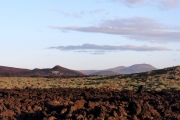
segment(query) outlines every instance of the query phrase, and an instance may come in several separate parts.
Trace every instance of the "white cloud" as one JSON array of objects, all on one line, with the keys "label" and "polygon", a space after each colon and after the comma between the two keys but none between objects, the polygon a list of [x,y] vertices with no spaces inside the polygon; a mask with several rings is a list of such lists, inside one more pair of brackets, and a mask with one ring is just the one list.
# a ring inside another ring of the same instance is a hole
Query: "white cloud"
[{"label": "white cloud", "polygon": [[49,28],[55,29],[68,30],[85,32],[89,32],[100,33],[111,34],[120,35],[133,40],[146,41],[148,41],[154,43],[154,42],[161,43],[176,42],[180,42],[180,32],[176,29],[178,28],[170,28],[160,23],[148,18],[138,17],[135,17],[131,18],[125,18],[110,20],[104,20],[97,26],[82,27],[74,26],[67,26],[63,27],[53,26],[49,26]]},{"label": "white cloud", "polygon": [[57,49],[63,51],[69,51],[84,52],[102,53],[106,52],[121,51],[168,51],[172,49],[167,49],[169,48],[159,46],[151,47],[145,45],[141,46],[126,45],[122,46],[117,46],[103,45],[87,44],[82,44],[84,45],[73,46],[75,45],[64,46],[50,47],[47,49]]}]

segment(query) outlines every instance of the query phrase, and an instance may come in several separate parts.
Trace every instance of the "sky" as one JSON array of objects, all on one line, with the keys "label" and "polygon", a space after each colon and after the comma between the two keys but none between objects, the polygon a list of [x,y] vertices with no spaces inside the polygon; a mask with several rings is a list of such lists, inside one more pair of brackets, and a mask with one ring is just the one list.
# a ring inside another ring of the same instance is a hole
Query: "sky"
[{"label": "sky", "polygon": [[150,64],[157,68],[163,68],[180,65],[180,14],[180,0],[25,0],[0,0],[0,66],[6,66],[31,69],[38,68],[51,68],[56,65],[76,70],[103,69],[111,68],[119,66],[130,66],[134,64]]}]

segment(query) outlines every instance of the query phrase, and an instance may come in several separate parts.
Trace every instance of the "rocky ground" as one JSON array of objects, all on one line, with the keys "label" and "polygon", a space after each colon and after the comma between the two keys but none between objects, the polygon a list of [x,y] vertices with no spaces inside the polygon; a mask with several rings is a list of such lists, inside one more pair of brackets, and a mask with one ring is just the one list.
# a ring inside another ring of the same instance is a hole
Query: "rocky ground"
[{"label": "rocky ground", "polygon": [[0,119],[3,120],[57,120],[65,119],[90,120],[126,120],[179,120],[180,118],[180,91],[143,91],[143,88],[141,88],[137,91],[123,91],[100,89],[89,89],[91,88],[81,89],[62,88],[54,89],[11,89],[10,90],[4,89],[0,89]]}]

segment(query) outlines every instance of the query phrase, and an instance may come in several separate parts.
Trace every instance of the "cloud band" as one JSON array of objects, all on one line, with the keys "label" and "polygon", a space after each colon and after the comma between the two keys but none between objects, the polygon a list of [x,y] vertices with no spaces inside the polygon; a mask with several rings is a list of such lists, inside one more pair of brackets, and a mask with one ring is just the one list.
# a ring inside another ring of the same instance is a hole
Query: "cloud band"
[{"label": "cloud band", "polygon": [[84,52],[82,51],[87,52],[86,50],[92,50],[98,52],[98,51],[100,52],[104,51],[102,52],[115,51],[167,51],[172,50],[165,47],[158,46],[154,47],[150,47],[145,45],[143,46],[137,46],[129,45],[119,46],[103,45],[88,44],[84,44],[82,45],[72,46],[74,45],[64,46],[50,47],[47,49],[56,49],[64,51],[71,51],[82,50],[80,51]]}]

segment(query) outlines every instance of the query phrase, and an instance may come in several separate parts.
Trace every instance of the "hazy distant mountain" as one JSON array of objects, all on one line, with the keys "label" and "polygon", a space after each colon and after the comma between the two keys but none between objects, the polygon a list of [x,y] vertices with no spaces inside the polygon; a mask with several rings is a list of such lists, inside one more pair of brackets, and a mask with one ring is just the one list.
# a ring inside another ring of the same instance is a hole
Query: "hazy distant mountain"
[{"label": "hazy distant mountain", "polygon": [[84,74],[78,71],[68,69],[57,65],[58,66],[52,67],[54,68],[39,69],[37,68],[32,70],[26,69],[17,68],[9,67],[0,66],[0,76],[80,76],[84,75]]},{"label": "hazy distant mountain", "polygon": [[105,71],[100,71],[90,74],[91,75],[110,75],[119,74],[112,71],[108,71],[104,70]]},{"label": "hazy distant mountain", "polygon": [[77,70],[80,72],[86,75],[89,75],[100,71],[102,70]]},{"label": "hazy distant mountain", "polygon": [[119,71],[118,72],[118,73],[125,74],[137,73],[149,71],[158,69],[152,66],[153,65],[145,64],[136,64],[131,66],[130,66],[123,69]]},{"label": "hazy distant mountain", "polygon": [[[84,73],[85,75],[95,75],[95,73],[98,73],[98,75],[101,75],[101,74],[99,74],[99,73],[102,73],[102,76],[104,73],[108,73],[108,74],[115,73],[117,74],[118,72],[117,71],[120,71],[121,69],[125,68],[125,66],[119,66],[114,68],[105,69],[105,70],[78,70],[79,72]],[[107,72],[108,70],[110,73]],[[102,71],[105,71],[105,72]],[[103,72],[103,73],[102,73]]]},{"label": "hazy distant mountain", "polygon": [[127,67],[123,66],[118,66],[118,67],[107,69],[105,70],[110,71],[112,71],[116,73],[118,73],[118,71],[122,70]]},{"label": "hazy distant mountain", "polygon": [[117,67],[104,70],[81,70],[79,71],[87,75],[104,75],[119,74],[128,74],[135,73],[144,72],[152,70],[156,70],[158,68],[153,67],[152,65],[146,64],[136,64],[128,67],[122,66]]}]

